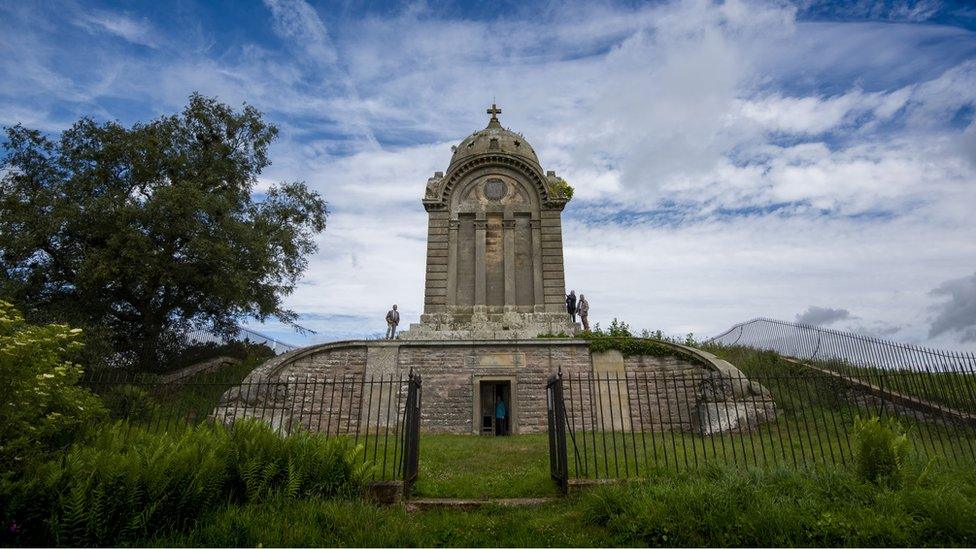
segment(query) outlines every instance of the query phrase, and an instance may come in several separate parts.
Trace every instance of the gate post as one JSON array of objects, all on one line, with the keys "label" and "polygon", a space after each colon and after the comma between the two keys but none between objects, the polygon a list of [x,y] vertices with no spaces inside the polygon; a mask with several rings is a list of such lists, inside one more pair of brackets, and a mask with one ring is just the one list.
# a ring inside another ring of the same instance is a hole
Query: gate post
[{"label": "gate post", "polygon": [[418,475],[419,453],[419,441],[420,435],[419,431],[421,406],[421,377],[411,372],[408,382],[408,391],[406,403],[404,422],[404,433],[402,455],[403,498],[409,497],[412,486]]},{"label": "gate post", "polygon": [[547,405],[550,470],[551,478],[556,482],[557,486],[564,495],[568,492],[568,457],[566,441],[566,421],[565,404],[563,399],[562,374],[561,370],[557,376],[552,376],[547,384]]}]

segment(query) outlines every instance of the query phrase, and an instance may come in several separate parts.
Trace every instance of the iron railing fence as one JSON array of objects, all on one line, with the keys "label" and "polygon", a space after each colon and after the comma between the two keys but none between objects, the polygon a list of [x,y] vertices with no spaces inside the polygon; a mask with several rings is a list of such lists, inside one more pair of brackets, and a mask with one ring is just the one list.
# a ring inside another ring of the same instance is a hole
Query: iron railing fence
[{"label": "iron railing fence", "polygon": [[188,340],[199,343],[209,343],[220,344],[227,343],[231,341],[240,341],[257,344],[263,344],[269,347],[278,355],[301,347],[283,342],[278,339],[244,327],[238,327],[238,334],[230,338],[214,334],[204,330],[198,330],[188,333]]},{"label": "iron railing fence", "polygon": [[283,436],[301,429],[331,437],[341,436],[362,447],[362,460],[372,464],[372,480],[404,480],[407,488],[416,479],[419,453],[420,376],[384,376],[342,375],[334,377],[290,376],[271,378],[248,377],[243,381],[221,372],[206,372],[165,384],[156,377],[105,369],[87,375],[78,383],[100,395],[112,419],[151,432],[172,431],[203,423],[221,423],[231,426],[236,420],[251,419],[265,423]]},{"label": "iron railing fence", "polygon": [[934,372],[959,372],[972,373],[976,368],[976,355],[970,352],[939,350],[811,325],[787,322],[768,318],[757,318],[737,325],[706,342],[726,346],[740,346],[774,351],[782,355],[808,361],[833,362],[851,367]]},{"label": "iron railing fence", "polygon": [[[715,462],[761,467],[782,465],[803,468],[852,463],[856,452],[855,422],[877,416],[896,419],[907,432],[916,459],[956,464],[976,464],[976,416],[887,389],[911,384],[912,372],[886,371],[879,373],[879,386],[828,371],[811,370],[796,364],[788,364],[778,372],[732,375],[705,371],[562,374],[551,380],[546,390],[549,397],[550,462],[553,478],[598,479],[640,477],[653,468],[689,469]],[[563,448],[553,433],[565,429]]]}]

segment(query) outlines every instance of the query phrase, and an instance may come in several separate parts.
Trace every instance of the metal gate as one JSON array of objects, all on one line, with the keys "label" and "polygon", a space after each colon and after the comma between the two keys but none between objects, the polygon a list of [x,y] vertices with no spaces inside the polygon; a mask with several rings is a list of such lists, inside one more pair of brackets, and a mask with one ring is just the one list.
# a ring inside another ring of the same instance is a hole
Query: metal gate
[{"label": "metal gate", "polygon": [[403,445],[402,450],[402,469],[403,491],[405,497],[409,496],[413,484],[418,477],[421,403],[421,392],[422,386],[420,376],[411,372],[408,382],[408,391],[405,408]]},{"label": "metal gate", "polygon": [[566,435],[566,414],[563,396],[563,384],[561,371],[559,374],[551,377],[546,385],[548,428],[548,439],[550,470],[551,477],[556,483],[561,492],[566,493],[568,489],[569,474]]}]

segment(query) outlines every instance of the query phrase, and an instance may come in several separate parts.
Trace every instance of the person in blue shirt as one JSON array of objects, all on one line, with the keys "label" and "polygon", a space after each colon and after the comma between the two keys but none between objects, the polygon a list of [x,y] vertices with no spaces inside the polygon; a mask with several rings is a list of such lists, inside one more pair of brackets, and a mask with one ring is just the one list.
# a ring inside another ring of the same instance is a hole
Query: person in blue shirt
[{"label": "person in blue shirt", "polygon": [[495,415],[495,429],[496,435],[503,435],[507,434],[507,408],[501,396],[498,396],[496,400]]}]

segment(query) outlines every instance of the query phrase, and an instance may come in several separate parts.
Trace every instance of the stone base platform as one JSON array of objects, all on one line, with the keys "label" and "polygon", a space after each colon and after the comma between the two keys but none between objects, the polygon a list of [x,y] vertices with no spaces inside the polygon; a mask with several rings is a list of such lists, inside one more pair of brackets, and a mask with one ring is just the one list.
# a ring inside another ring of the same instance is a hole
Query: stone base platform
[{"label": "stone base platform", "polygon": [[[591,352],[588,340],[566,339],[481,340],[387,340],[334,342],[308,347],[280,355],[257,367],[240,385],[225,392],[213,416],[224,419],[245,417],[272,418],[275,427],[287,428],[302,424],[307,428],[334,433],[336,424],[351,429],[365,428],[352,417],[343,416],[336,422],[322,423],[321,418],[331,418],[334,405],[346,410],[351,402],[369,402],[369,380],[406,379],[411,371],[422,378],[421,430],[427,432],[479,434],[493,405],[481,402],[484,390],[501,384],[507,392],[510,434],[544,432],[547,428],[546,381],[562,371],[576,427],[584,430],[647,431],[670,430],[706,434],[747,431],[776,416],[776,409],[768,390],[745,378],[734,366],[708,353],[681,345],[659,342],[674,351],[671,356],[622,356],[619,351]],[[308,380],[363,380],[338,393],[308,391]]]},{"label": "stone base platform", "polygon": [[399,334],[399,339],[408,340],[530,340],[544,334],[561,334],[571,337],[581,330],[580,324],[571,322],[567,313],[535,312],[531,313],[512,311],[497,313],[490,313],[476,310],[472,313],[438,313],[422,315],[420,323],[411,324],[409,329]]}]

